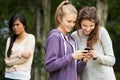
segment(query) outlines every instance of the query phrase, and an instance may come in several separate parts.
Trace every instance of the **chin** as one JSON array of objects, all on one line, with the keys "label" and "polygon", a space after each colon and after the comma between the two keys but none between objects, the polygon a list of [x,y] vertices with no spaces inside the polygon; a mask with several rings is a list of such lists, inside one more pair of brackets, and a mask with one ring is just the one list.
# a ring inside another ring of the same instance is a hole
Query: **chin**
[{"label": "chin", "polygon": [[88,33],[83,33],[87,36],[90,34]]},{"label": "chin", "polygon": [[66,32],[68,33],[72,30],[68,31]]},{"label": "chin", "polygon": [[19,35],[21,33],[16,33],[14,34]]},{"label": "chin", "polygon": [[69,29],[68,32],[72,31],[72,29]]}]

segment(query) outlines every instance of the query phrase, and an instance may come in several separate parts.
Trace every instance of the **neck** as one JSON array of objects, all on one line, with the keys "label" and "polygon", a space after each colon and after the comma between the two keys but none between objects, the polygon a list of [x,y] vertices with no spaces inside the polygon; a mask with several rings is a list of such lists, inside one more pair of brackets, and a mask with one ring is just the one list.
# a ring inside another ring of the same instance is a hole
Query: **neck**
[{"label": "neck", "polygon": [[57,29],[63,34],[66,35],[66,33],[62,28],[58,27]]},{"label": "neck", "polygon": [[17,38],[25,38],[27,35],[26,31],[25,33],[24,31],[23,33],[17,36]]}]

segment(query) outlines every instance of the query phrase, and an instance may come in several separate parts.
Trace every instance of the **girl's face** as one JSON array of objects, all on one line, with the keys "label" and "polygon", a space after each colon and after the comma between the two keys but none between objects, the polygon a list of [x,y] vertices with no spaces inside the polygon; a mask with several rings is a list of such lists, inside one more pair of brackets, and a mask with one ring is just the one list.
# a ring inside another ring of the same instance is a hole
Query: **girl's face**
[{"label": "girl's face", "polygon": [[82,31],[84,35],[88,35],[92,32],[95,27],[95,22],[93,22],[89,20],[82,20],[81,25]]},{"label": "girl's face", "polygon": [[13,31],[16,35],[20,35],[21,34],[25,31],[25,27],[24,26],[20,21],[19,19],[16,19],[14,22],[12,27]]},{"label": "girl's face", "polygon": [[59,26],[57,27],[61,29],[64,34],[66,34],[66,32],[70,32],[73,28],[75,26],[76,22],[77,15],[73,14],[68,14],[64,15],[62,19],[59,20],[60,22]]}]

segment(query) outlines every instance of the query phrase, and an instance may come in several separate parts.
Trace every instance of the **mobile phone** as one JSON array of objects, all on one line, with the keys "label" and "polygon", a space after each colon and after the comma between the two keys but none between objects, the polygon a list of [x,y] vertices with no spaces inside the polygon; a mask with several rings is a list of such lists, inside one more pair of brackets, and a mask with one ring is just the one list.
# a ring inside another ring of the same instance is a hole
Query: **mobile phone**
[{"label": "mobile phone", "polygon": [[91,50],[89,47],[87,47],[83,50],[88,50],[85,52],[82,53],[86,53]]},{"label": "mobile phone", "polygon": [[87,50],[89,51],[92,50],[88,47],[87,47],[83,50]]}]

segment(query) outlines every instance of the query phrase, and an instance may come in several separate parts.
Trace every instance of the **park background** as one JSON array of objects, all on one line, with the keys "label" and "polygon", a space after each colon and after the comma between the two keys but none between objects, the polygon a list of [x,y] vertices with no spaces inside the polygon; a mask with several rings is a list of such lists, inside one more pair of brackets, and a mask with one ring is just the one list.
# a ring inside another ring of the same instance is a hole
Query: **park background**
[{"label": "park background", "polygon": [[[47,36],[49,31],[53,28],[55,27],[54,22],[54,16],[56,8],[63,0],[0,0],[0,80],[3,80],[4,76],[5,65],[4,60],[5,52],[6,40],[9,35],[10,31],[9,32],[8,25],[9,19],[14,13],[18,13],[19,12],[24,14],[27,19],[28,25],[27,32],[34,34],[36,38],[36,45],[32,67],[31,76],[31,80],[49,80],[48,73],[45,71],[44,66],[44,57],[45,55],[43,47]],[[100,21],[100,25],[105,27],[108,31],[112,40],[113,44],[114,53],[116,58],[116,62],[114,66],[114,68],[117,80],[120,80],[120,0],[68,0],[77,8],[78,12],[82,7],[87,6],[94,6],[97,8],[98,14]]]}]

